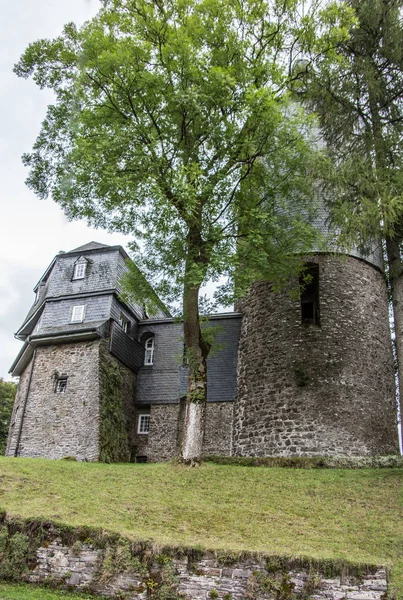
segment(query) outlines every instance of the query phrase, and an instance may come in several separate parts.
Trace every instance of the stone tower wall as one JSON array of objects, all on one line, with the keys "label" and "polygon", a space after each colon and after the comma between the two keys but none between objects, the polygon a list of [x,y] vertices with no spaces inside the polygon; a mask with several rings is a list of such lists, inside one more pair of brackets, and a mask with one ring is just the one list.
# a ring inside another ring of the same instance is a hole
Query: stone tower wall
[{"label": "stone tower wall", "polygon": [[[80,460],[94,461],[99,459],[99,341],[85,342],[38,347],[36,354],[23,423],[18,455],[28,457],[38,457],[58,459],[68,456],[73,456]],[[22,375],[14,408],[7,452],[8,455],[14,455],[23,409],[23,404],[31,370],[32,360]],[[68,376],[66,391],[62,393],[55,392],[55,377],[62,375]]]},{"label": "stone tower wall", "polygon": [[238,397],[235,407],[233,453],[238,456],[343,455],[363,455],[392,454],[398,452],[393,358],[388,327],[388,311],[384,276],[377,270],[360,259],[322,255],[310,258],[310,262],[319,263],[319,285],[320,327],[302,325],[300,300],[292,299],[288,290],[276,295],[267,283],[254,283],[250,296],[240,308],[244,312],[238,358]]}]

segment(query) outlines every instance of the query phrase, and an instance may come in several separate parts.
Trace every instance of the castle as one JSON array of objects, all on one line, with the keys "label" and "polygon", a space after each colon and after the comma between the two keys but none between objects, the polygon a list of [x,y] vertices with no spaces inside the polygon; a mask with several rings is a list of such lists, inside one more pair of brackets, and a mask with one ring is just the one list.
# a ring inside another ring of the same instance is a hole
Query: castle
[{"label": "castle", "polygon": [[[287,292],[274,293],[268,282],[255,282],[248,297],[237,305],[237,312],[211,315],[208,326],[216,327],[216,350],[208,359],[208,407],[203,451],[204,455],[261,456],[381,455],[398,453],[393,352],[389,332],[386,285],[382,269],[382,254],[377,253],[366,256],[352,253],[341,257],[331,253],[315,253],[307,259],[310,281],[297,299]],[[161,461],[176,457],[180,443],[187,379],[182,324],[162,308],[149,316],[139,304],[122,301],[120,283],[129,258],[122,247],[90,243],[55,257],[34,289],[36,300],[16,335],[24,344],[10,371],[20,379],[10,427],[6,455],[60,459],[67,456],[89,461]]]}]

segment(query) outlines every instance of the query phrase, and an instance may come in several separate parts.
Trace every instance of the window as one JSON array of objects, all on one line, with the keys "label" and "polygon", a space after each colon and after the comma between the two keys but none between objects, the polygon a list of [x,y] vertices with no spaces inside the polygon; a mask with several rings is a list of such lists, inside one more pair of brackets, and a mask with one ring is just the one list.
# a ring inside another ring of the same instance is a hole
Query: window
[{"label": "window", "polygon": [[84,319],[84,314],[85,308],[84,304],[79,306],[74,306],[73,308],[71,322],[82,322]]},{"label": "window", "polygon": [[137,433],[140,434],[148,434],[149,432],[150,420],[150,415],[148,414],[140,414],[138,420],[138,428]]},{"label": "window", "polygon": [[154,337],[150,337],[146,340],[145,345],[145,359],[144,364],[147,365],[152,365],[153,363],[154,347]]},{"label": "window", "polygon": [[130,323],[129,318],[128,320],[122,312],[120,315],[119,322],[119,324],[122,328],[125,333],[128,333],[130,327]]},{"label": "window", "polygon": [[55,384],[55,392],[58,393],[65,393],[67,386],[67,377],[59,377],[61,378],[57,378]]},{"label": "window", "polygon": [[320,326],[319,299],[319,265],[315,264],[308,264],[300,278],[299,282],[301,287],[301,293],[300,297],[301,305],[301,321],[303,325],[311,325]]},{"label": "window", "polygon": [[73,280],[86,278],[85,277],[87,263],[86,262],[82,262],[80,263],[76,263],[74,267]]}]

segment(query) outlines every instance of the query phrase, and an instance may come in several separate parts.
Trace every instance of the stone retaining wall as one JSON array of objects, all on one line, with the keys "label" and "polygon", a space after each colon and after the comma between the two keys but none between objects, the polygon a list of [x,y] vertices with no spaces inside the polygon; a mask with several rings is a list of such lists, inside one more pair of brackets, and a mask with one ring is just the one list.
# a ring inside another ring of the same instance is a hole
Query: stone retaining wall
[{"label": "stone retaining wall", "polygon": [[[145,600],[149,597],[191,600],[221,599],[226,600],[260,600],[278,597],[291,599],[293,594],[298,598],[310,597],[319,600],[382,600],[387,589],[386,573],[384,569],[373,570],[360,579],[348,575],[329,578],[319,572],[293,568],[285,572],[272,573],[267,570],[267,559],[251,558],[225,565],[211,553],[195,560],[190,557],[170,558],[163,554],[155,557],[155,562],[148,561],[146,568],[140,560],[134,567],[118,573],[109,571],[114,558],[106,551],[83,544],[79,548],[63,545],[61,539],[55,539],[52,543],[37,550],[37,565],[28,577],[30,582],[43,583],[52,578],[55,582],[83,590],[91,590],[104,596],[124,598],[128,600]],[[168,595],[158,596],[163,586],[170,590]],[[284,589],[283,595],[278,595],[278,588]],[[115,554],[116,564],[120,561]],[[121,553],[120,564],[124,563]],[[291,593],[287,597],[286,588]]]}]

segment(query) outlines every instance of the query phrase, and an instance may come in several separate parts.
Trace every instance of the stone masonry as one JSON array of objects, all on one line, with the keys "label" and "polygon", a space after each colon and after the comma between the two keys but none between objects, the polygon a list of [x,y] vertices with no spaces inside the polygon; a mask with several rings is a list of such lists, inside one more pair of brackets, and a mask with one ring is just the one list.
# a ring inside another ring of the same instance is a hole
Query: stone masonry
[{"label": "stone masonry", "polygon": [[[18,456],[40,457],[56,459],[72,456],[78,460],[91,461],[102,459],[129,461],[133,443],[135,422],[133,401],[135,386],[135,375],[108,352],[106,339],[91,341],[38,347],[36,352],[25,412],[23,416],[23,406],[33,361],[27,366],[22,376],[14,408],[7,450],[7,455],[14,455],[22,414],[23,420]],[[67,377],[67,384],[64,393],[57,393],[55,386],[59,376]]]},{"label": "stone masonry", "polygon": [[[327,577],[316,570],[310,571],[303,568],[290,568],[287,572],[267,573],[265,558],[252,558],[235,561],[230,564],[223,563],[212,554],[207,554],[195,560],[186,556],[172,559],[173,573],[170,580],[170,589],[173,598],[177,594],[185,600],[208,600],[212,598],[238,600],[263,600],[278,597],[263,590],[273,583],[284,581],[290,586],[297,598],[313,597],[317,600],[382,600],[387,592],[386,571],[381,568],[369,570],[366,575],[360,578],[347,575]],[[127,600],[145,600],[150,597],[150,590],[157,590],[164,577],[163,570],[167,560],[151,563],[145,568],[134,568],[106,575],[102,570],[105,555],[102,550],[84,544],[77,548],[65,546],[58,538],[45,547],[40,547],[36,553],[37,564],[29,576],[29,582],[44,583],[51,577],[53,581],[81,590],[91,590],[102,595],[115,598],[124,596]]]},{"label": "stone masonry", "polygon": [[256,283],[242,309],[244,314],[239,349],[238,376],[238,398],[235,405],[234,441],[234,456],[359,455],[393,454],[398,452],[393,361],[388,325],[388,316],[385,279],[377,269],[356,258],[324,256],[309,257],[319,265],[320,326],[301,325],[301,309],[299,300],[293,300],[287,290],[275,295],[268,283]]},{"label": "stone masonry", "polygon": [[[147,410],[138,407],[137,415],[149,412],[150,416],[150,430],[148,435],[136,434],[134,444],[136,451],[136,456],[146,456],[148,462],[155,462],[174,459],[178,456],[182,429],[183,414],[180,402],[175,404],[153,405]],[[206,417],[205,434],[203,446],[203,456],[212,455],[227,456],[231,455],[233,414],[233,402],[209,402],[206,408]]]},{"label": "stone masonry", "polygon": [[[68,456],[73,456],[80,460],[97,460],[99,456],[99,383],[98,371],[99,357],[99,341],[85,342],[38,347],[29,391],[23,423],[20,445],[18,451],[19,456],[59,459]],[[7,455],[13,455],[22,415],[22,411],[27,382],[32,364],[26,367],[14,408]],[[66,392],[62,393],[55,393],[56,378],[63,375],[67,376]]]}]

